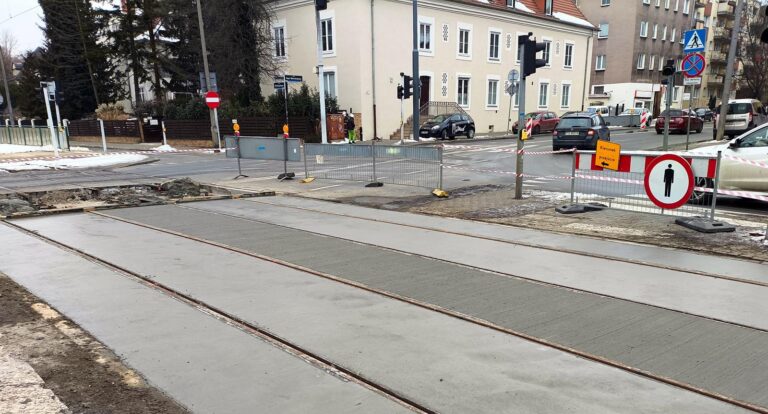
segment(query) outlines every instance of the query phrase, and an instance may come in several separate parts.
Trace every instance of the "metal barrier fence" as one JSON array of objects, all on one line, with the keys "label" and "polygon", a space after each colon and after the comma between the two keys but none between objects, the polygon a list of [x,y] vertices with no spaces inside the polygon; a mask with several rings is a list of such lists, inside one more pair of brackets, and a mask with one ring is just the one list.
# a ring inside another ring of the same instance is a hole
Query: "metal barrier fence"
[{"label": "metal barrier fence", "polygon": [[646,193],[645,182],[645,169],[649,162],[664,153],[642,151],[634,152],[623,152],[619,171],[607,170],[594,165],[595,151],[575,151],[572,174],[571,195],[572,202],[581,203],[600,203],[612,208],[639,212],[663,214],[685,217],[701,216],[714,220],[714,214],[717,201],[717,186],[720,162],[717,156],[693,154],[680,154],[690,165],[694,174],[694,192],[684,205],[675,209],[663,209],[654,204]]},{"label": "metal barrier fence", "polygon": [[370,145],[322,144],[304,144],[305,176],[324,179],[347,180],[374,183],[384,183],[438,189],[442,189],[442,169],[443,151],[442,146],[409,146],[381,145],[372,140]]},{"label": "metal barrier fence", "polygon": [[[51,140],[50,129],[45,126],[8,126],[0,127],[0,143],[4,144],[38,146],[42,146],[51,145]],[[60,149],[69,149],[68,135],[65,128],[64,133],[59,133],[58,129],[54,129]]]}]

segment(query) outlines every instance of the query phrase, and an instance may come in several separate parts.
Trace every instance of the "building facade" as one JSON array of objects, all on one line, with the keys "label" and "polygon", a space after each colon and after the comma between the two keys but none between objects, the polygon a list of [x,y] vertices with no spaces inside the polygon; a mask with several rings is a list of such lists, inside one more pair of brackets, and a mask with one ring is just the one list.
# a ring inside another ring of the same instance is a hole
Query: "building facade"
[{"label": "building facade", "polygon": [[[606,105],[614,111],[616,107],[623,108],[645,108],[657,115],[664,107],[663,87],[661,83],[664,78],[661,71],[668,60],[674,60],[678,69],[683,57],[683,33],[695,25],[693,12],[697,9],[694,0],[580,0],[578,4],[587,19],[599,29],[593,48],[594,67],[591,73],[591,89],[588,102],[593,105]],[[673,107],[680,107],[683,103],[683,86],[676,86],[673,91]]]},{"label": "building facade", "polygon": [[[517,36],[532,32],[537,39],[549,43],[544,55],[549,63],[528,79],[526,110],[550,110],[557,113],[582,109],[586,98],[593,28],[570,0],[420,0],[418,14],[418,42],[422,96],[416,97],[422,106],[437,102],[456,105],[474,118],[478,134],[507,130],[510,97],[505,91],[508,71],[519,68]],[[333,0],[328,3],[328,9],[320,12],[324,86],[328,94],[336,97],[341,108],[360,114],[364,139],[387,138],[396,134],[400,125],[400,102],[397,98],[397,87],[401,80],[400,73],[410,74],[412,70],[412,3],[408,0]],[[317,87],[317,38],[314,4],[312,0],[282,0],[274,6],[275,55],[281,60],[285,73],[302,76],[310,87]],[[264,92],[272,91],[273,79],[264,79]],[[405,100],[406,119],[411,112],[412,101]],[[513,98],[512,118],[518,108]]]}]

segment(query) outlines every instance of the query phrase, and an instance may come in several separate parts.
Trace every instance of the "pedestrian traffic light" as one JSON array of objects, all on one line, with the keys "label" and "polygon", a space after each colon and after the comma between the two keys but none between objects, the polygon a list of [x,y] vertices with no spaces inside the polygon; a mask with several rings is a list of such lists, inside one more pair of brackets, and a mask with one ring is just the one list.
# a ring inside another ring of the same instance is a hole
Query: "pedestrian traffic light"
[{"label": "pedestrian traffic light", "polygon": [[676,73],[675,62],[673,59],[666,60],[666,64],[663,69],[662,74],[665,76],[671,76],[675,74]]},{"label": "pedestrian traffic light", "polygon": [[327,8],[327,0],[315,0],[315,4],[316,10],[326,10]]},{"label": "pedestrian traffic light", "polygon": [[397,98],[399,99],[403,99],[404,97],[404,88],[402,85],[398,84],[397,89]]},{"label": "pedestrian traffic light", "polygon": [[413,79],[412,77],[407,75],[403,75],[404,83],[404,90],[403,97],[404,99],[408,99],[412,96],[413,92]]},{"label": "pedestrian traffic light", "polygon": [[765,6],[761,6],[759,15],[762,22],[762,29],[760,38],[762,43],[768,43],[768,5],[763,5]]},{"label": "pedestrian traffic light", "polygon": [[543,51],[547,48],[547,44],[543,42],[536,42],[536,39],[531,39],[532,33],[528,33],[527,35],[522,35],[518,37],[518,46],[523,47],[522,78],[525,78],[535,73],[537,68],[543,67],[547,65],[547,61],[544,59],[537,59],[536,56],[539,52]]}]

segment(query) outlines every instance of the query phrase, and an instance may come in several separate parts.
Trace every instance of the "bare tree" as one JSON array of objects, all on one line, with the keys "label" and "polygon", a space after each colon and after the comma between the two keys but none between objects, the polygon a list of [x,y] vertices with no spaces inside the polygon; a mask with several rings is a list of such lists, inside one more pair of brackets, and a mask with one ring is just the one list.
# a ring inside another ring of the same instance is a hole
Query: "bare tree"
[{"label": "bare tree", "polygon": [[3,31],[0,35],[0,50],[1,56],[5,65],[6,70],[8,71],[9,81],[11,81],[12,73],[12,65],[13,57],[17,49],[18,45],[18,41],[13,35],[13,34],[7,31]]},{"label": "bare tree", "polygon": [[738,56],[743,70],[736,77],[740,91],[739,95],[764,101],[768,98],[768,45],[761,42],[761,34],[763,21],[759,14],[760,2],[753,0],[747,2],[742,19],[742,23],[739,35]]}]

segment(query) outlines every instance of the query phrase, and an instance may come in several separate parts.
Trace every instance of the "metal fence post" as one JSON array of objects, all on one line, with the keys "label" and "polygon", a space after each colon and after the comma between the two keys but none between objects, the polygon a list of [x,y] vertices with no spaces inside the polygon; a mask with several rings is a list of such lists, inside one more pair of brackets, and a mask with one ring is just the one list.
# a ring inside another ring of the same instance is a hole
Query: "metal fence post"
[{"label": "metal fence post", "polygon": [[241,163],[240,138],[239,133],[239,132],[236,131],[235,134],[236,134],[234,139],[237,153],[237,158],[238,174],[235,178],[235,179],[247,177],[249,176],[242,174]]},{"label": "metal fence post", "polygon": [[376,171],[376,161],[375,140],[372,140],[371,143],[372,156],[373,166],[372,170],[373,172],[373,182],[375,183],[377,182]]},{"label": "metal fence post", "polygon": [[716,168],[714,184],[713,189],[711,208],[710,220],[715,222],[715,213],[717,201],[718,188],[719,186],[721,159],[722,155],[722,151],[718,151],[717,153]]},{"label": "metal fence post", "polygon": [[577,156],[578,150],[574,148],[573,152],[572,153],[572,163],[571,180],[571,184],[570,203],[572,204],[574,203],[575,189],[575,184],[576,176],[575,176],[577,165]]},{"label": "metal fence post", "polygon": [[309,179],[308,168],[308,163],[306,153],[306,142],[302,142],[302,156],[304,164],[305,174],[305,179]]},{"label": "metal fence post", "polygon": [[99,119],[100,129],[102,144],[102,148],[104,153],[108,152],[107,151],[106,135],[105,132],[104,121],[101,119]]},{"label": "metal fence post", "polygon": [[444,146],[441,144],[438,148],[438,160],[439,174],[438,189],[443,189],[443,154]]}]

